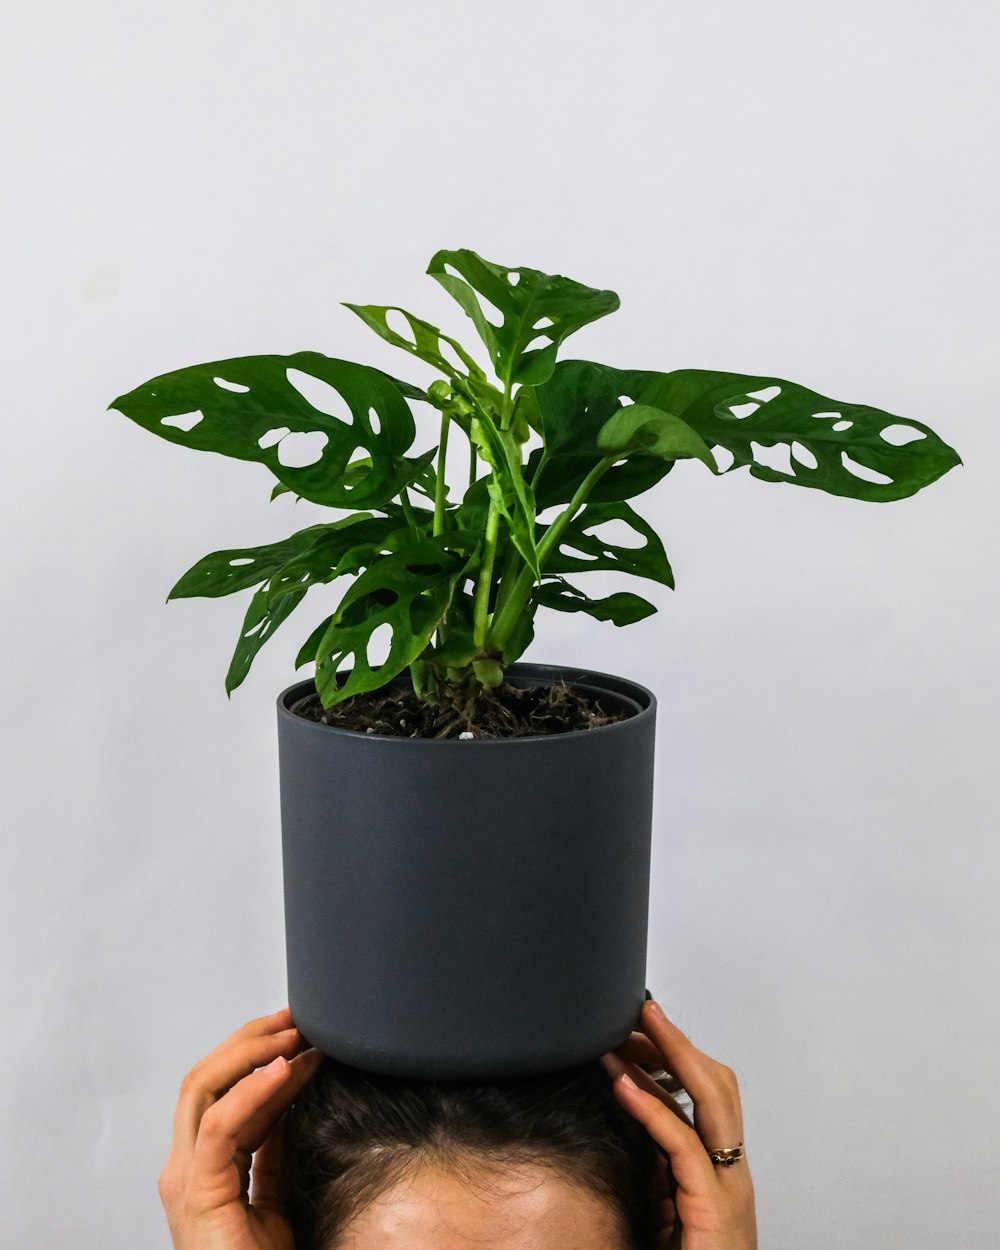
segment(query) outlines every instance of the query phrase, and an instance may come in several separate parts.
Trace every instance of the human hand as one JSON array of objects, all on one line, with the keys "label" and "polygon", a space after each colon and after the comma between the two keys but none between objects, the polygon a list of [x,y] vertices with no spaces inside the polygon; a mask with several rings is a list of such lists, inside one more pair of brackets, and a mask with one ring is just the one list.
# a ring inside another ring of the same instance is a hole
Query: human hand
[{"label": "human hand", "polygon": [[[172,1145],[159,1181],[159,1193],[164,1206],[175,1250],[293,1250],[293,1234],[285,1215],[280,1162],[280,1118],[323,1058],[315,1049],[302,1050],[302,1037],[292,1025],[291,1011],[285,1008],[273,1014],[246,1023],[191,1069],[183,1080],[175,1114]],[[254,1195],[250,1201],[251,1157]]]},{"label": "human hand", "polygon": [[[731,1165],[713,1164],[708,1151],[735,1147],[743,1142],[743,1120],[737,1080],[733,1071],[696,1048],[666,1016],[655,1000],[645,1002],[637,1031],[615,1051],[602,1057],[620,1104],[641,1122],[669,1160],[672,1194],[664,1196],[662,1246],[667,1250],[756,1250],[757,1242],[753,1186],[745,1156]],[[651,1063],[662,1066],[689,1095],[693,1104],[693,1124],[676,1100],[639,1065]]]}]

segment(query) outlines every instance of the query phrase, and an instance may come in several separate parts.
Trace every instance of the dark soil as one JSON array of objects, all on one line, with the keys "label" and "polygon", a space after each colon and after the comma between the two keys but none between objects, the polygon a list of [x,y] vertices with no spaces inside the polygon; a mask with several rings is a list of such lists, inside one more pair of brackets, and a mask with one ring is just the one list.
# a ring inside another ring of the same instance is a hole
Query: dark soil
[{"label": "dark soil", "polygon": [[411,689],[360,694],[324,710],[317,696],[313,696],[295,709],[297,714],[338,728],[387,736],[451,739],[470,735],[475,738],[503,738],[557,734],[599,727],[625,719],[628,713],[617,709],[606,711],[598,702],[577,693],[564,683],[527,689],[506,684],[492,691],[483,691],[470,717],[466,717],[449,704],[435,707],[424,704]]}]

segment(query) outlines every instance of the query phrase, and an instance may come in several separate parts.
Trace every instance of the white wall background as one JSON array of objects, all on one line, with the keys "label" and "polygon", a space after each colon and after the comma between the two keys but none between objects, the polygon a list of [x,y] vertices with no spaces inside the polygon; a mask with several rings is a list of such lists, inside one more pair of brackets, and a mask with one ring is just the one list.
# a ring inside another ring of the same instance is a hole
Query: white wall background
[{"label": "white wall background", "polygon": [[658,593],[661,614],[628,630],[551,614],[532,658],[617,670],[651,685],[661,697],[650,985],[695,1041],[741,1073],[764,1248],[984,1249],[995,1244],[998,1098],[997,493],[997,13],[981,0],[570,3],[130,3],[42,1],[7,13],[2,59],[3,333],[3,944],[0,948],[6,1047],[0,1122],[0,1242],[20,1250],[126,1250],[169,1245],[155,1190],[181,1073],[234,1027],[285,1002],[273,697],[289,681],[302,627],[286,625],[230,703],[221,684],[245,600],[162,602],[175,577],[208,550],[278,538],[301,524],[307,505],[267,504],[266,470],[166,445],[105,408],[113,397],[168,368],[234,355],[314,349],[408,370],[337,301],[399,303],[462,334],[465,320],[423,270],[435,249],[461,246],[619,290],[623,310],[575,337],[568,352],[631,367],[697,366],[770,373],[931,423],[966,462],[920,496],[884,507],[682,466],[640,506],[662,529],[680,589]]}]

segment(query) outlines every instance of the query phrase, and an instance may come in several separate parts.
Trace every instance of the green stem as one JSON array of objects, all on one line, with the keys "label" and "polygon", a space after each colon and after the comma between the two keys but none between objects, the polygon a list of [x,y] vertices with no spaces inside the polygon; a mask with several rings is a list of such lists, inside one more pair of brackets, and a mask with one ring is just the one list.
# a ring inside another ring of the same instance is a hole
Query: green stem
[{"label": "green stem", "polygon": [[476,591],[474,611],[473,640],[476,646],[481,648],[484,644],[489,620],[489,602],[492,585],[492,575],[495,558],[500,518],[499,510],[491,497],[485,532],[484,549]]},{"label": "green stem", "polygon": [[514,580],[515,569],[523,560],[513,540],[508,535],[508,544],[501,572],[498,581],[498,590],[494,610],[494,616],[502,611],[503,605],[509,596]]},{"label": "green stem", "polygon": [[450,415],[444,410],[441,415],[441,424],[440,439],[435,488],[433,535],[437,536],[443,532],[445,527],[445,507],[447,495],[447,485],[445,476],[446,454],[450,424]]},{"label": "green stem", "polygon": [[400,497],[404,514],[408,524],[415,532],[419,532],[419,526],[408,495],[408,490],[404,487],[400,493]]},{"label": "green stem", "polygon": [[[549,526],[537,548],[539,570],[543,571],[546,560],[557,546],[568,526],[583,505],[597,481],[615,462],[616,457],[605,457],[588,473],[564,511]],[[495,615],[488,641],[502,651],[518,619],[528,604],[534,587],[534,579],[531,569],[526,566],[517,577],[505,602]]]},{"label": "green stem", "polygon": [[[491,494],[485,532],[484,547],[476,589],[473,625],[473,641],[479,648],[484,645],[489,622],[489,605],[500,520],[499,506]],[[506,429],[511,409],[511,387],[509,381],[505,387],[501,415],[501,429]],[[481,420],[491,420],[489,416],[484,413]]]}]

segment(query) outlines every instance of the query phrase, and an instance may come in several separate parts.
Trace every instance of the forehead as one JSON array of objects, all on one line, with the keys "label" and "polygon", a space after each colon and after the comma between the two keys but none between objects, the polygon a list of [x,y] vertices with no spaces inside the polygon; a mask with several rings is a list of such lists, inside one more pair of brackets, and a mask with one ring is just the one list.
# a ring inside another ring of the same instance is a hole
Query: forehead
[{"label": "forehead", "polygon": [[585,1187],[546,1168],[524,1164],[469,1177],[436,1165],[421,1167],[395,1185],[359,1214],[337,1241],[335,1250],[474,1250],[623,1250],[624,1242],[620,1220],[598,1196]]}]

